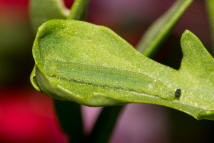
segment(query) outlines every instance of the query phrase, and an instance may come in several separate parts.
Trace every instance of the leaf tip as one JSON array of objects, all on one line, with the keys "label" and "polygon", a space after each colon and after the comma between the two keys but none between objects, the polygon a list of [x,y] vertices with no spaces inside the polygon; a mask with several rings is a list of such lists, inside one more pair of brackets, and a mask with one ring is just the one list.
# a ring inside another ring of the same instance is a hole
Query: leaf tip
[{"label": "leaf tip", "polygon": [[190,30],[186,29],[183,33],[181,37],[181,41],[183,41],[183,39],[184,39],[188,36],[195,36]]}]

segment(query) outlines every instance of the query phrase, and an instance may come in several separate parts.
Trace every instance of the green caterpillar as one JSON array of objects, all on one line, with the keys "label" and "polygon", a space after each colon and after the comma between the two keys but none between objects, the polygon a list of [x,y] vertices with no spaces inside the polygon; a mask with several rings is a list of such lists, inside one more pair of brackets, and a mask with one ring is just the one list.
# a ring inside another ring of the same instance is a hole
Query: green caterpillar
[{"label": "green caterpillar", "polygon": [[87,65],[75,63],[66,62],[52,61],[48,61],[49,69],[47,69],[47,72],[50,77],[55,77],[62,80],[74,81],[78,83],[87,84],[89,84],[95,86],[106,88],[110,88],[116,90],[123,90],[129,92],[134,92],[141,93],[158,96],[161,95],[160,97],[167,100],[171,100],[175,98],[174,91],[169,90],[166,86],[159,81],[151,78],[143,74],[126,71],[117,69],[101,67],[92,65]]}]

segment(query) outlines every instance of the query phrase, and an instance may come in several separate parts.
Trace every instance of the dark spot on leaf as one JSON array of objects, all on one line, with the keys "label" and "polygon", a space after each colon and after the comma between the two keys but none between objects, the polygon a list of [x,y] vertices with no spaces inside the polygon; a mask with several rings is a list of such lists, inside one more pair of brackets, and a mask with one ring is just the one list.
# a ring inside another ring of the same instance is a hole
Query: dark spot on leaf
[{"label": "dark spot on leaf", "polygon": [[178,98],[181,96],[181,89],[179,88],[177,89],[176,89],[175,93],[175,97]]}]

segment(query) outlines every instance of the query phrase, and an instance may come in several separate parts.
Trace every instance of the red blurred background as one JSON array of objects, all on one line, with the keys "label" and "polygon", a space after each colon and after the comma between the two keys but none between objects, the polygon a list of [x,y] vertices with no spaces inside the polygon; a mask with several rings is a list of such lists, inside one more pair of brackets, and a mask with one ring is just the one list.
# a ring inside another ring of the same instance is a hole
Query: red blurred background
[{"label": "red blurred background", "polygon": [[[58,123],[53,106],[52,99],[33,90],[29,83],[29,75],[33,66],[33,62],[31,54],[31,47],[33,40],[28,12],[28,6],[29,0],[0,0],[0,76],[0,143],[67,143],[66,137],[61,130]],[[174,0],[109,0],[107,1],[91,0],[88,12],[87,20],[93,23],[108,26],[132,44],[136,45],[141,36],[148,26],[165,11],[170,7]],[[171,120],[169,113],[171,110],[159,106],[142,104],[133,104],[127,106],[118,123],[111,140],[112,143],[165,143],[170,142]],[[172,36],[169,38],[171,42],[167,42],[158,56],[157,60],[170,66],[178,67],[181,54],[179,47],[179,36],[185,29],[189,29],[199,36],[208,48],[210,44],[210,36],[206,8],[203,0],[196,0],[194,4],[190,7],[172,32]],[[85,128],[85,132],[89,132],[99,112],[100,108],[95,108],[83,107],[83,111]],[[73,0],[65,0],[66,7],[71,7]],[[178,138],[186,138],[184,135]]]}]

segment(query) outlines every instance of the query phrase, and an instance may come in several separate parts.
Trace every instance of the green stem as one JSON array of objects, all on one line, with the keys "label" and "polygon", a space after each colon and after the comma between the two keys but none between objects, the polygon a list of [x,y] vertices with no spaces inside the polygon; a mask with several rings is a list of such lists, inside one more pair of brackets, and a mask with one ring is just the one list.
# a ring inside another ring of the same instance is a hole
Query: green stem
[{"label": "green stem", "polygon": [[150,54],[153,58],[161,46],[162,44],[167,38],[170,32],[175,25],[186,10],[194,0],[177,0],[167,12],[153,23],[149,28],[140,41],[137,47],[138,50],[146,56]]},{"label": "green stem", "polygon": [[206,0],[207,4],[208,11],[209,15],[210,25],[211,30],[212,42],[212,53],[214,56],[214,0]]},{"label": "green stem", "polygon": [[75,1],[71,9],[70,13],[68,17],[68,19],[75,19],[80,20],[84,19],[86,11],[89,1],[90,0],[75,0]]},{"label": "green stem", "polygon": [[123,106],[117,106],[113,107],[104,107],[97,120],[95,125],[89,138],[89,142],[92,143],[108,143],[110,139],[118,118],[123,108]]},{"label": "green stem", "polygon": [[72,102],[56,100],[54,100],[55,108],[58,119],[60,123],[61,127],[63,130],[68,136],[69,140],[75,143],[78,143],[83,142],[83,127],[82,122],[81,107],[79,104]]}]

